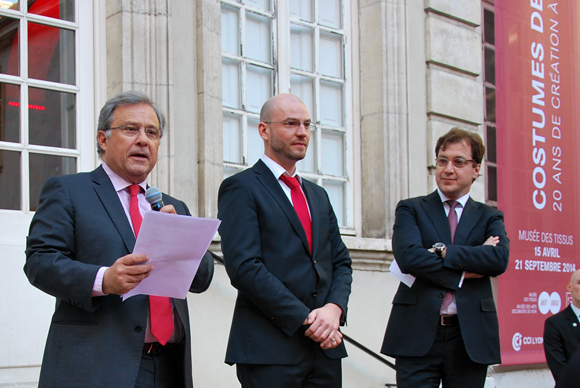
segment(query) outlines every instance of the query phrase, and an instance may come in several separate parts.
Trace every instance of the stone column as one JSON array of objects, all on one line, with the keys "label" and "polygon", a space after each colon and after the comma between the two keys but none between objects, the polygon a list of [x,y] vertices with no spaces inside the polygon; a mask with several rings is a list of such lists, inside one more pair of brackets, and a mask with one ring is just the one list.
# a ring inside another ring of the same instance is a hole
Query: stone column
[{"label": "stone column", "polygon": [[408,6],[404,0],[393,1],[379,0],[361,0],[359,11],[360,39],[361,113],[362,227],[362,238],[390,238],[395,206],[398,200],[408,194],[409,165],[408,142],[408,132],[409,111],[407,78],[408,74],[407,25],[406,14]]}]

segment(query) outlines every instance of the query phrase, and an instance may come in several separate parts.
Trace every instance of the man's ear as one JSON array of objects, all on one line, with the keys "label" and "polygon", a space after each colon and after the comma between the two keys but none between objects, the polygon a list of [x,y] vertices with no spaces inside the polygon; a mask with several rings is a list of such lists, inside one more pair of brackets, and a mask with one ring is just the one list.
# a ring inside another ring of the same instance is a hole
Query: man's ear
[{"label": "man's ear", "polygon": [[270,133],[269,132],[269,128],[268,124],[264,123],[265,122],[260,122],[258,128],[259,133],[261,138],[266,141],[268,141]]},{"label": "man's ear", "polygon": [[473,173],[473,178],[474,180],[479,177],[480,170],[481,168],[481,164],[478,164],[475,168],[474,175]]},{"label": "man's ear", "polygon": [[106,151],[107,143],[107,141],[110,139],[105,135],[105,131],[99,131],[97,136],[97,140],[100,147],[103,151]]}]

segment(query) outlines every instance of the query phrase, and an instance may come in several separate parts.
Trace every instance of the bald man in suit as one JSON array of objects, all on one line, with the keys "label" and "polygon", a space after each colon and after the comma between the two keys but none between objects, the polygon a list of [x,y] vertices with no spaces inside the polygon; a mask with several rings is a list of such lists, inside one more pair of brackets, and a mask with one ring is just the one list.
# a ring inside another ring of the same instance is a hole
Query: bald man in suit
[{"label": "bald man in suit", "polygon": [[570,281],[567,285],[567,289],[572,295],[572,299],[571,304],[561,311],[553,316],[546,319],[544,329],[544,349],[548,365],[556,382],[558,382],[563,369],[569,363],[571,359],[580,349],[580,269],[571,275]]},{"label": "bald man in suit", "polygon": [[243,388],[284,388],[311,387],[332,388],[341,386],[341,359],[347,355],[338,326],[345,322],[352,279],[351,258],[341,239],[338,224],[327,194],[323,188],[301,177],[296,168],[296,162],[304,157],[309,143],[311,120],[307,108],[297,97],[290,94],[273,96],[262,108],[258,130],[265,147],[264,155],[254,166],[225,180],[220,187],[218,199],[218,218],[222,220],[220,231],[226,269],[233,285],[238,291],[226,356],[226,363],[236,364],[238,378]]}]

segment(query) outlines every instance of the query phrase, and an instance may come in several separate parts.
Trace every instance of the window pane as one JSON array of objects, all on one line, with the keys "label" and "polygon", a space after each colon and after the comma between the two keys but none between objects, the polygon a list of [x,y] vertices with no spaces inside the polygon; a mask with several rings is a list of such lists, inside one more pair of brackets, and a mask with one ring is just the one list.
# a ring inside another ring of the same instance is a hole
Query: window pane
[{"label": "window pane", "polygon": [[270,11],[270,1],[268,0],[244,0],[243,3],[251,7],[260,9],[266,11]]},{"label": "window pane", "polygon": [[19,67],[18,35],[19,20],[5,17],[0,17],[0,72],[5,74],[14,75],[19,75]]},{"label": "window pane", "polygon": [[20,194],[21,184],[21,153],[12,151],[0,150],[0,209],[21,210],[21,198]]},{"label": "window pane", "polygon": [[224,106],[235,108],[240,108],[239,87],[239,66],[237,62],[225,59],[223,59],[222,68],[222,102]]},{"label": "window pane", "polygon": [[44,16],[49,17],[60,19],[68,21],[74,21],[74,0],[35,0],[29,8],[28,12]]},{"label": "window pane", "polygon": [[314,107],[314,91],[313,80],[307,77],[296,75],[291,75],[291,93],[299,97],[306,106],[310,114],[311,121],[316,121]]},{"label": "window pane", "polygon": [[494,45],[495,44],[494,27],[494,12],[488,9],[484,9],[484,42]]},{"label": "window pane", "polygon": [[74,32],[49,26],[33,23],[28,23],[29,67],[29,77],[37,79],[70,84],[75,84],[74,39]]},{"label": "window pane", "polygon": [[307,151],[304,159],[297,162],[297,167],[299,171],[310,172],[316,173],[315,157],[316,151],[316,135],[315,131],[312,131]]},{"label": "window pane", "polygon": [[230,7],[222,6],[221,13],[221,43],[222,51],[230,53],[235,55],[239,55],[239,42],[238,11]]},{"label": "window pane", "polygon": [[495,122],[496,120],[496,111],[495,109],[496,107],[495,88],[486,87],[486,121]]},{"label": "window pane", "polygon": [[299,19],[312,22],[313,21],[312,14],[313,14],[312,9],[313,5],[311,0],[291,0],[290,5],[290,13],[291,17],[299,18]]},{"label": "window pane", "polygon": [[320,100],[321,120],[321,124],[329,125],[338,127],[342,127],[342,117],[343,113],[342,104],[342,85],[325,81],[321,81],[320,86]]},{"label": "window pane", "polygon": [[241,141],[241,126],[239,117],[227,114],[223,118],[223,161],[242,164]]},{"label": "window pane", "polygon": [[339,225],[346,225],[345,214],[345,184],[341,182],[323,180],[323,186],[327,192],[329,196],[331,204],[333,208]]},{"label": "window pane", "polygon": [[68,148],[76,148],[76,110],[75,95],[73,94],[34,88],[29,88],[29,140],[31,144]]},{"label": "window pane", "polygon": [[321,147],[322,155],[321,159],[322,165],[322,174],[337,176],[344,176],[344,162],[343,158],[344,154],[344,146],[343,135],[340,133],[324,131],[322,133],[322,142]]},{"label": "window pane", "polygon": [[248,145],[248,157],[247,164],[251,166],[256,162],[257,162],[264,152],[264,144],[262,138],[260,137],[258,129],[259,121],[258,119],[248,119],[248,137],[247,141]]},{"label": "window pane", "polygon": [[497,168],[494,166],[489,166],[488,164],[487,169],[487,190],[488,200],[493,201],[497,201]]},{"label": "window pane", "polygon": [[494,85],[495,85],[495,53],[494,49],[485,46],[485,81]]},{"label": "window pane", "polygon": [[292,24],[291,27],[291,67],[307,71],[313,71],[313,34],[311,29],[309,28]]},{"label": "window pane", "polygon": [[272,63],[271,54],[271,44],[270,23],[270,19],[248,12],[247,14],[246,27],[246,41],[245,43],[246,57],[268,63]]},{"label": "window pane", "polygon": [[0,97],[1,101],[0,106],[0,141],[16,142],[20,142],[20,86],[10,84],[0,83]]},{"label": "window pane", "polygon": [[263,68],[256,66],[248,65],[247,69],[246,94],[246,98],[247,110],[251,112],[259,113],[263,104],[272,96],[272,70]]},{"label": "window pane", "polygon": [[339,78],[342,78],[342,66],[343,62],[342,55],[342,37],[339,35],[320,32],[320,70],[322,74]]},{"label": "window pane", "polygon": [[341,28],[341,17],[340,19],[341,11],[341,4],[340,0],[320,0],[319,4],[320,14],[320,24],[323,25],[336,28]]},{"label": "window pane", "polygon": [[486,127],[486,147],[487,161],[495,163],[497,162],[496,153],[496,127],[488,125]]},{"label": "window pane", "polygon": [[16,0],[12,1],[4,1],[0,2],[0,8],[9,9],[17,11],[19,10],[19,2]]},{"label": "window pane", "polygon": [[38,201],[41,189],[45,181],[51,176],[72,174],[76,173],[76,158],[37,154],[30,154],[30,208],[31,212],[37,210],[39,201]]}]

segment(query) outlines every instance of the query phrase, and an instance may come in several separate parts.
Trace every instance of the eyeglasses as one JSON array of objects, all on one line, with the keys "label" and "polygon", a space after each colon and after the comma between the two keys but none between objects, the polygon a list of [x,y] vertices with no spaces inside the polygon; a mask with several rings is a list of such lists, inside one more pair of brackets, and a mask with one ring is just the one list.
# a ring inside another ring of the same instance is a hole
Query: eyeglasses
[{"label": "eyeglasses", "polygon": [[[128,126],[123,126],[107,128],[110,130],[117,129],[121,130],[122,134],[128,137],[135,137],[139,135],[140,129],[139,127],[130,125],[126,125]],[[159,140],[161,137],[161,131],[156,128],[143,128],[146,135],[150,140]]]},{"label": "eyeglasses", "polygon": [[443,157],[440,157],[435,159],[437,168],[446,168],[448,165],[450,161],[455,169],[460,169],[464,167],[469,162],[476,162],[475,160],[471,159],[455,158],[451,160],[448,159]]},{"label": "eyeglasses", "polygon": [[286,120],[288,121],[278,122],[264,121],[264,123],[270,124],[275,123],[284,124],[287,128],[296,129],[298,129],[302,124],[307,129],[313,129],[315,128],[315,124],[314,124],[309,121],[301,122],[298,120]]}]

